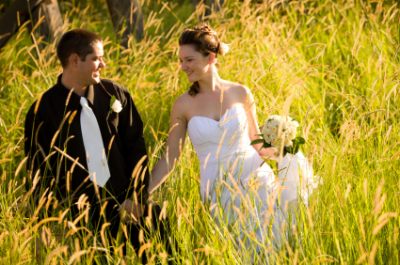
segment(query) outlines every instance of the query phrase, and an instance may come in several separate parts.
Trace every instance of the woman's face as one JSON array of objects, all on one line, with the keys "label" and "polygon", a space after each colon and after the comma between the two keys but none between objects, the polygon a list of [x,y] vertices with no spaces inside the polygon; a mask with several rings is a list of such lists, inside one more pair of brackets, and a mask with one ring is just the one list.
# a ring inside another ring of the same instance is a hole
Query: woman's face
[{"label": "woman's face", "polygon": [[206,77],[211,71],[210,55],[205,56],[201,53],[195,50],[193,45],[188,44],[186,45],[181,45],[179,49],[179,57],[181,69],[186,73],[190,82],[194,82],[199,81]]}]

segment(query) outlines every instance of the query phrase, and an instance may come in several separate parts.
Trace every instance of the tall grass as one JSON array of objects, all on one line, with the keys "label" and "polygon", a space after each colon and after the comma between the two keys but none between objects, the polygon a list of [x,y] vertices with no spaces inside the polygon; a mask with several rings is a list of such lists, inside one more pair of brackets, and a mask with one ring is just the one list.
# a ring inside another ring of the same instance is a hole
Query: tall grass
[{"label": "tall grass", "polygon": [[[399,28],[399,6],[391,2],[343,1],[268,1],[257,3],[246,1],[227,1],[221,12],[212,14],[209,21],[224,41],[231,44],[231,52],[219,59],[220,74],[223,78],[243,83],[251,89],[257,101],[259,121],[263,121],[271,113],[288,113],[301,122],[303,134],[307,140],[305,151],[314,164],[315,173],[323,178],[323,184],[312,197],[308,208],[300,207],[298,211],[298,223],[293,229],[293,238],[278,251],[263,245],[269,261],[280,264],[323,264],[327,263],[354,264],[400,264],[400,198],[400,165]],[[101,238],[85,238],[77,236],[68,220],[57,215],[49,218],[46,223],[39,223],[33,216],[36,209],[28,209],[23,149],[23,123],[28,106],[44,91],[54,83],[60,68],[55,56],[55,45],[51,43],[39,48],[40,38],[32,42],[27,29],[24,25],[18,33],[0,53],[0,203],[0,264],[33,264],[37,262],[33,251],[39,243],[42,259],[45,263],[93,263],[104,250]],[[168,131],[168,116],[173,100],[187,89],[189,83],[179,69],[177,54],[177,39],[180,31],[187,26],[196,24],[201,10],[194,11],[188,2],[183,5],[143,0],[146,36],[140,43],[131,40],[127,49],[123,49],[117,44],[103,1],[86,1],[85,5],[62,2],[65,24],[65,28],[84,27],[98,32],[105,37],[107,66],[102,75],[128,87],[145,122],[145,134],[151,166],[158,160]],[[145,239],[147,243],[142,250],[147,252],[151,261],[170,259],[178,264],[247,264],[251,261],[264,262],[253,258],[254,249],[236,248],[233,233],[227,227],[215,225],[200,197],[198,164],[193,148],[188,143],[183,152],[179,165],[166,183],[154,197],[155,201],[166,207],[171,227],[169,237],[175,242],[174,255],[169,258],[155,232]],[[113,263],[124,262],[117,251],[108,257]],[[132,263],[137,262],[131,248],[125,262]]]}]

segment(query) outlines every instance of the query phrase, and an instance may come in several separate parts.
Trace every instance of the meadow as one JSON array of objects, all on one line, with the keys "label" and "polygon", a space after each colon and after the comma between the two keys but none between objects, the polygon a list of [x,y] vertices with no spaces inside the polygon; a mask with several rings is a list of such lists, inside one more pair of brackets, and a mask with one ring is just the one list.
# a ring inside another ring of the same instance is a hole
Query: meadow
[{"label": "meadow", "polygon": [[[209,16],[208,22],[219,33],[222,40],[230,44],[230,52],[219,59],[219,72],[222,78],[242,83],[250,88],[256,99],[258,120],[262,123],[270,114],[289,114],[301,123],[301,134],[307,139],[303,151],[313,163],[315,174],[321,176],[323,183],[311,197],[308,207],[300,206],[297,212],[298,223],[291,229],[291,237],[279,250],[261,244],[261,251],[267,255],[258,257],[255,249],[235,247],[235,239],[228,227],[216,225],[200,198],[199,187],[199,165],[192,146],[187,140],[180,162],[164,185],[154,195],[153,200],[165,207],[170,223],[170,240],[174,242],[173,255],[168,256],[156,233],[146,236],[142,251],[146,251],[152,263],[164,263],[168,260],[176,264],[249,264],[253,261],[258,264],[362,264],[400,264],[400,26],[400,5],[393,1],[328,0],[282,1],[234,1],[226,1],[222,10]],[[79,238],[70,221],[56,215],[41,222],[35,219],[36,209],[29,208],[23,145],[24,118],[29,106],[48,88],[52,86],[61,70],[55,54],[55,43],[43,43],[42,39],[33,38],[24,24],[17,34],[0,52],[0,264],[93,264],[101,253],[107,253],[109,264],[134,264],[138,261],[132,249],[128,249],[128,256],[123,259],[117,252],[111,255],[107,247],[101,245],[101,238]],[[142,0],[145,17],[145,38],[139,42],[131,39],[127,50],[119,46],[106,11],[105,0],[60,1],[66,29],[80,27],[99,32],[105,38],[105,54],[107,66],[102,73],[103,77],[112,79],[126,87],[130,91],[145,124],[144,130],[151,168],[161,155],[168,130],[168,117],[174,99],[187,90],[189,83],[180,69],[177,55],[179,34],[185,27],[197,24],[203,7],[194,10],[190,1],[171,2]],[[34,249],[40,240],[42,261],[35,258]],[[60,237],[60,226],[64,236]]]}]

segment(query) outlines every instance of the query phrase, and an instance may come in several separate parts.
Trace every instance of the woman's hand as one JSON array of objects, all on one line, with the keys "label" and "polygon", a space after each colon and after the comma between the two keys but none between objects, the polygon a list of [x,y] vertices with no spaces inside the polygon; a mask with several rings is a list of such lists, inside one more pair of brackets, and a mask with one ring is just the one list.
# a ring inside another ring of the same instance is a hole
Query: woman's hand
[{"label": "woman's hand", "polygon": [[279,153],[277,148],[275,147],[269,147],[267,148],[262,148],[258,150],[259,155],[264,159],[267,160],[277,160],[278,158]]}]

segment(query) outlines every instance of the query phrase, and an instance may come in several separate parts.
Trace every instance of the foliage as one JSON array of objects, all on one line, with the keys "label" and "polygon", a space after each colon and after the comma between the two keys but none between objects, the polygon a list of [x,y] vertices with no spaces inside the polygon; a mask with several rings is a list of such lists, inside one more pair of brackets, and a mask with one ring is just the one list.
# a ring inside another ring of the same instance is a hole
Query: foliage
[{"label": "foliage", "polygon": [[[264,121],[270,112],[298,117],[307,143],[305,150],[314,163],[315,173],[323,178],[324,183],[312,197],[308,208],[299,205],[296,227],[290,228],[291,238],[281,249],[273,251],[267,244],[259,244],[261,249],[274,264],[312,264],[331,263],[360,264],[400,264],[399,208],[400,137],[399,56],[399,6],[389,1],[287,1],[227,1],[221,11],[210,16],[209,22],[221,35],[221,39],[231,44],[231,52],[219,59],[220,74],[223,78],[243,83],[251,89],[256,99],[259,120]],[[40,48],[41,38],[32,42],[25,25],[0,53],[0,202],[0,264],[37,263],[33,250],[39,242],[44,263],[94,263],[103,251],[107,252],[110,263],[122,263],[121,256],[99,246],[100,239],[92,238],[88,234],[78,235],[59,209],[44,222],[38,223],[34,216],[37,210],[29,207],[28,200],[30,192],[25,189],[26,173],[24,169],[23,138],[24,117],[30,104],[54,83],[61,69],[56,59],[54,42]],[[188,81],[180,71],[177,56],[177,37],[186,26],[197,24],[201,7],[194,14],[189,0],[181,6],[172,2],[142,0],[145,17],[145,38],[138,43],[131,39],[127,50],[119,46],[106,12],[105,1],[86,1],[86,6],[61,1],[66,28],[82,27],[99,32],[106,38],[106,68],[102,75],[124,85],[131,93],[144,121],[151,168],[159,158],[168,130],[168,117],[173,100],[188,88]],[[170,239],[175,242],[174,257],[168,257],[156,233],[146,236],[146,251],[153,261],[170,259],[178,264],[247,264],[251,261],[261,262],[252,248],[235,248],[234,229],[214,223],[206,206],[201,201],[199,191],[199,167],[192,147],[186,143],[179,165],[154,199],[166,208],[170,221]],[[136,260],[133,250],[129,249],[125,262],[134,264]],[[52,206],[45,203],[42,207]]]}]

